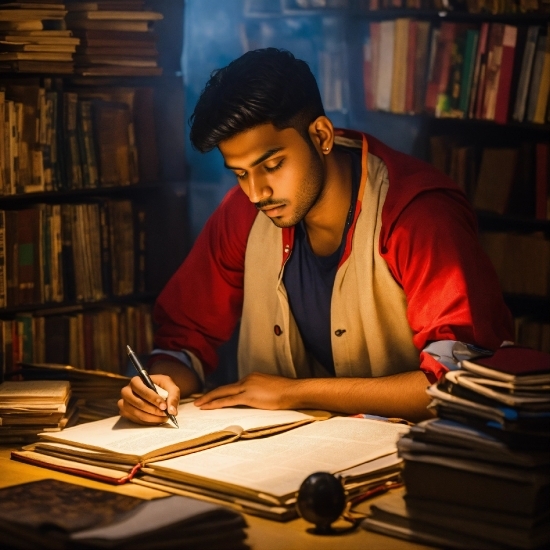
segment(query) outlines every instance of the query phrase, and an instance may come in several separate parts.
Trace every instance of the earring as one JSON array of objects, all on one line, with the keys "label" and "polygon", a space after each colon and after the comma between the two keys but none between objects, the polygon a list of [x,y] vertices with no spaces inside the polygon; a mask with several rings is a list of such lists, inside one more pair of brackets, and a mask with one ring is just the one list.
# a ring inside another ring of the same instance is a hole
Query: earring
[{"label": "earring", "polygon": [[328,152],[329,151],[329,147],[325,147],[323,150]]}]

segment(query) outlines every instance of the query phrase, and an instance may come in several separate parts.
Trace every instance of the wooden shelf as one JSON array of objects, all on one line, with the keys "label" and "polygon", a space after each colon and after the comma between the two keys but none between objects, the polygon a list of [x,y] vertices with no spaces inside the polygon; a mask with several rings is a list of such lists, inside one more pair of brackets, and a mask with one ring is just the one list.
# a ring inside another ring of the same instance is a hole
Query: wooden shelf
[{"label": "wooden shelf", "polygon": [[482,211],[477,212],[480,229],[486,231],[513,231],[525,233],[529,233],[541,231],[550,235],[550,220],[543,220],[520,218],[508,216],[502,216],[488,212]]},{"label": "wooden shelf", "polygon": [[550,322],[550,296],[538,296],[504,293],[505,301],[514,316],[515,317],[526,316],[530,316],[546,323]]},{"label": "wooden shelf", "polygon": [[0,196],[0,208],[17,208],[24,204],[74,202],[80,199],[84,200],[96,197],[127,197],[136,193],[148,192],[159,189],[162,183],[151,183],[149,184],[140,184],[109,187],[84,188],[78,189],[39,192]]},{"label": "wooden shelf", "polygon": [[141,293],[124,296],[112,296],[96,302],[65,302],[59,303],[53,302],[41,304],[29,304],[5,308],[0,309],[0,319],[8,319],[19,313],[33,313],[41,315],[47,315],[51,314],[60,315],[95,309],[104,309],[112,306],[125,305],[129,305],[141,303],[152,303],[156,298],[156,294],[150,293]]}]

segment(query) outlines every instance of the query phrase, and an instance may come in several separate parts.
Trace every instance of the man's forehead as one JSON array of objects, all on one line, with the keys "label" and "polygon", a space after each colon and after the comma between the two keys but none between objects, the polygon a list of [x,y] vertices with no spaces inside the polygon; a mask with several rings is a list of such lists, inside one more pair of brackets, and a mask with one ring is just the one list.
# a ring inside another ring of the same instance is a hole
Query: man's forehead
[{"label": "man's forehead", "polygon": [[291,147],[296,138],[300,134],[293,128],[277,129],[273,124],[269,123],[254,127],[219,143],[219,148],[227,164],[231,165],[236,161],[242,164],[251,165],[260,157],[270,151],[282,150]]}]

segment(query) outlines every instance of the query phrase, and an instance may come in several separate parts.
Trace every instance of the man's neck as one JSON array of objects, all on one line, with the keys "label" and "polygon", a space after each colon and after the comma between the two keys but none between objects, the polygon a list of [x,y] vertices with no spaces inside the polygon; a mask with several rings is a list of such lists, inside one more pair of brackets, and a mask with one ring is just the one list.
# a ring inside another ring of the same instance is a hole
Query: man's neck
[{"label": "man's neck", "polygon": [[304,222],[309,243],[314,253],[319,256],[327,256],[335,252],[340,245],[351,205],[352,189],[352,162],[349,154],[338,150],[334,150],[326,159],[327,180],[321,196],[312,210],[306,215]]}]

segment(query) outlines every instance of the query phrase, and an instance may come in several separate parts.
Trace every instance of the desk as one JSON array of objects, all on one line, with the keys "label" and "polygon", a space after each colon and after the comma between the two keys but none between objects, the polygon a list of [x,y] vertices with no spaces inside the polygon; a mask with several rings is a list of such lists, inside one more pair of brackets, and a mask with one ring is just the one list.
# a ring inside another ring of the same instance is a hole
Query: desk
[{"label": "desk", "polygon": [[[408,542],[367,531],[359,528],[350,533],[336,537],[327,537],[312,535],[305,531],[311,525],[300,518],[282,523],[244,514],[248,525],[248,542],[253,550],[332,550],[336,548],[346,550],[365,550],[369,549],[384,550],[433,550],[433,548]],[[170,494],[165,492],[140,486],[130,483],[120,486],[114,486],[59,472],[10,460],[10,449],[3,446],[0,450],[0,487],[47,478],[52,478],[80,485],[106,490],[146,499],[162,498]],[[362,506],[369,506],[366,502]]]}]

